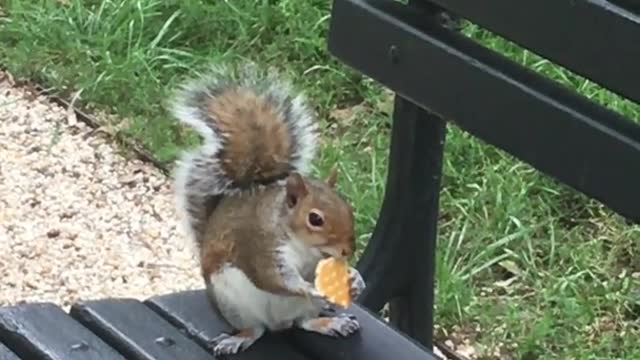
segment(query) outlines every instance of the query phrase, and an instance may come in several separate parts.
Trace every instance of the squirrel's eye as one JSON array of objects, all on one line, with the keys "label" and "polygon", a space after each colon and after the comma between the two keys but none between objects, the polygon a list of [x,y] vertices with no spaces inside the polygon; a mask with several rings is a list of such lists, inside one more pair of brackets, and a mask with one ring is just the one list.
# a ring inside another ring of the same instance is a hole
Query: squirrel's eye
[{"label": "squirrel's eye", "polygon": [[322,216],[315,212],[310,212],[308,216],[308,220],[311,225],[315,227],[319,227],[323,225],[324,223]]}]

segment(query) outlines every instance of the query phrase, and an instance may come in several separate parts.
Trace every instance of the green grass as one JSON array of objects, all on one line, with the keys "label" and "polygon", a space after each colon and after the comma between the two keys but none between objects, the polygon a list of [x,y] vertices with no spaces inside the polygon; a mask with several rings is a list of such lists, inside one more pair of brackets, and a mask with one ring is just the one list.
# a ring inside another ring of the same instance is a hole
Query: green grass
[{"label": "green grass", "polygon": [[[273,66],[290,75],[314,102],[325,133],[321,152],[316,162],[317,174],[325,174],[330,166],[338,162],[342,173],[338,185],[356,205],[357,230],[363,246],[374,227],[383,194],[387,165],[391,96],[379,86],[335,61],[325,49],[330,4],[329,0],[233,1],[157,0],[66,1],[0,0],[3,17],[0,22],[0,62],[16,75],[35,79],[68,98],[81,89],[80,103],[85,109],[107,111],[127,120],[103,125],[123,138],[140,143],[162,162],[172,163],[179,150],[197,141],[191,133],[179,128],[167,114],[164,99],[179,81],[215,61],[233,61],[246,59]],[[640,271],[640,227],[628,225],[622,218],[505,154],[452,127],[446,144],[437,271],[437,311],[438,333],[472,338],[480,353],[490,354],[498,349],[517,358],[640,359],[640,280],[637,275]],[[490,47],[631,118],[640,119],[640,108],[565,70],[475,26],[467,26],[464,33]]]}]

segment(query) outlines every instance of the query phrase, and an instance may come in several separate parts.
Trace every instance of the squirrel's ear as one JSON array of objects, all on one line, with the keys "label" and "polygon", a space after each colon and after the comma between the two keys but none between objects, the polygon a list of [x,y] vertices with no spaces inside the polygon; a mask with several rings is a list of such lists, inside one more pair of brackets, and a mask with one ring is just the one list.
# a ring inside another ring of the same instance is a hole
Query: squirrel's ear
[{"label": "squirrel's ear", "polygon": [[286,191],[287,203],[290,208],[294,207],[296,205],[300,198],[304,197],[308,192],[306,185],[301,175],[297,172],[293,172],[286,178]]},{"label": "squirrel's ear", "polygon": [[334,188],[337,180],[337,167],[334,165],[331,169],[328,176],[325,181],[331,188]]}]

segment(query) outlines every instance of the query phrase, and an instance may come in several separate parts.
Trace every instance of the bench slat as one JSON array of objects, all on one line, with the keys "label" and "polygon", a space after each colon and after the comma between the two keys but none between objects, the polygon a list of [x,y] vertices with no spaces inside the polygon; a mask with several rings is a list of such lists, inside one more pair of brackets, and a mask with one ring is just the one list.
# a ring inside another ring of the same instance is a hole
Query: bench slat
[{"label": "bench slat", "polygon": [[[221,333],[231,329],[229,325],[224,321],[210,304],[204,290],[194,290],[172,294],[162,295],[151,298],[145,302],[149,307],[165,318],[175,326],[182,329],[197,342],[204,346],[212,339]],[[243,360],[274,359],[307,360],[307,358],[294,350],[282,339],[281,335],[267,333],[247,350],[233,357],[234,359]]]},{"label": "bench slat", "polygon": [[5,360],[20,360],[11,350],[1,343],[0,344],[0,359]]},{"label": "bench slat", "polygon": [[124,359],[120,354],[109,346],[89,330],[73,319],[60,308],[51,303],[32,303],[0,308],[0,341],[10,347],[16,354],[25,359],[72,360],[113,359]]},{"label": "bench slat", "polygon": [[640,126],[619,114],[601,106],[586,98],[493,52],[458,34],[438,28],[410,8],[390,1],[336,0],[333,5],[329,37],[329,50],[339,60],[421,107],[430,109],[481,140],[505,151],[542,172],[600,202],[631,221],[640,222],[640,203],[631,199],[629,195],[635,193],[640,182]]},{"label": "bench slat", "polygon": [[152,360],[168,360],[213,359],[213,356],[188,338],[176,328],[152,311],[142,303],[133,299],[121,298],[91,301],[75,304],[70,311],[71,316],[92,330],[129,359]]},{"label": "bench slat", "polygon": [[[431,0],[435,3],[463,17],[522,45],[545,57],[578,73],[618,93],[640,103],[640,89],[635,81],[640,75],[640,69],[637,65],[640,60],[640,47],[632,45],[637,43],[640,32],[640,15],[613,4],[609,1],[597,0],[568,1],[546,0],[527,1],[497,0],[471,1],[465,0]],[[541,27],[540,19],[544,19],[544,23]]]},{"label": "bench slat", "polygon": [[434,360],[438,359],[432,352],[426,349],[415,341],[404,335],[372,313],[356,304],[345,311],[356,316],[361,326],[360,331],[348,337],[337,339],[300,330],[291,331],[293,342],[302,349],[312,355],[313,359],[324,360],[333,360],[337,359],[346,360],[387,360],[391,359],[416,360]]}]

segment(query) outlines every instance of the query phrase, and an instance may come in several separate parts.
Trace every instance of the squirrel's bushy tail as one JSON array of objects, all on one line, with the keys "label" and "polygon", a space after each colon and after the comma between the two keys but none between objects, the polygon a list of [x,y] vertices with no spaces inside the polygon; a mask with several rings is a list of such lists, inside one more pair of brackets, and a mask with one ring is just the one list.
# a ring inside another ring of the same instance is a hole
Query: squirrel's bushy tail
[{"label": "squirrel's bushy tail", "polygon": [[302,94],[293,92],[291,85],[274,71],[261,71],[254,65],[246,64],[236,68],[221,66],[213,67],[210,72],[186,83],[179,89],[171,105],[171,111],[178,120],[189,125],[203,137],[202,146],[184,153],[176,168],[175,185],[178,209],[182,214],[187,232],[199,243],[204,223],[221,196],[250,189],[282,179],[292,170],[305,174],[316,150],[316,125],[311,110]]}]

